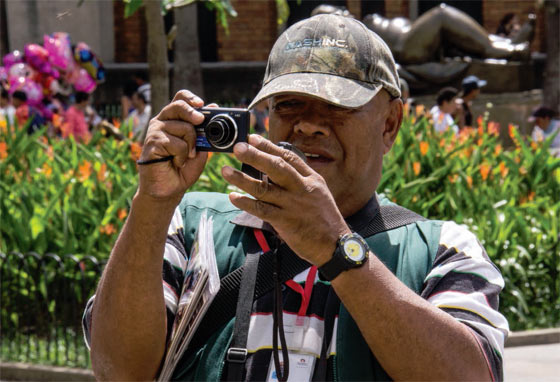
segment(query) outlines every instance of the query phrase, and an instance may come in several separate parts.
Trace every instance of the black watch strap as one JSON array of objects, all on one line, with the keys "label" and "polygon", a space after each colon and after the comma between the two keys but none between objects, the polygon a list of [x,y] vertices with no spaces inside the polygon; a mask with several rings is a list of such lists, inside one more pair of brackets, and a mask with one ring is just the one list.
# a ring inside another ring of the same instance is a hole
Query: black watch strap
[{"label": "black watch strap", "polygon": [[318,268],[319,272],[320,278],[326,281],[331,281],[344,271],[345,271],[351,268],[345,260],[344,260],[342,256],[337,256],[336,252],[341,251],[340,247],[337,242],[337,247],[335,251],[335,255],[326,263],[322,266]]}]

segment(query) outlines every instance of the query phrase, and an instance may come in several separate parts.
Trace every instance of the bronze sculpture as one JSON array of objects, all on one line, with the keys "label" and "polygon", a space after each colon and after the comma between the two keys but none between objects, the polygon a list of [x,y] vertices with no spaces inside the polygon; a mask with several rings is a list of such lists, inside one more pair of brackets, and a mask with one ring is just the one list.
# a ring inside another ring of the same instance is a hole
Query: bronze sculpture
[{"label": "bronze sculpture", "polygon": [[529,22],[525,24],[513,39],[490,34],[485,30],[472,18],[465,13],[449,5],[441,4],[425,13],[412,23],[406,18],[387,19],[377,14],[368,15],[363,19],[364,24],[383,38],[387,43],[400,64],[418,64],[437,60],[436,54],[445,46],[451,47],[455,56],[460,52],[471,57],[521,60],[525,60],[530,57],[529,40],[532,36],[534,17],[530,17]]}]

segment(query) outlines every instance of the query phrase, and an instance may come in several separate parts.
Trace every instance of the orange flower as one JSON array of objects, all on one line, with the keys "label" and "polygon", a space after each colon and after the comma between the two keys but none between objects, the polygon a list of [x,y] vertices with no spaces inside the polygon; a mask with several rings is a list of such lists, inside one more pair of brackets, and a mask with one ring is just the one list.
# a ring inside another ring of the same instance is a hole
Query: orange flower
[{"label": "orange flower", "polygon": [[49,178],[51,176],[52,172],[52,167],[46,162],[45,162],[42,167],[42,170],[46,177]]},{"label": "orange flower", "polygon": [[470,189],[471,188],[472,188],[473,181],[471,176],[467,176],[466,179],[467,183]]},{"label": "orange flower", "polygon": [[7,158],[8,155],[7,146],[6,142],[0,142],[0,159],[3,159]]},{"label": "orange flower", "polygon": [[54,150],[52,146],[50,144],[47,148],[46,153],[50,160],[51,158],[51,161],[54,157]]},{"label": "orange flower", "polygon": [[534,141],[531,141],[531,145],[530,143],[532,149],[535,150],[539,149],[538,148],[538,144]]},{"label": "orange flower", "polygon": [[488,123],[488,132],[490,135],[499,136],[500,126],[500,124],[492,121]]},{"label": "orange flower", "polygon": [[474,149],[472,148],[474,147],[470,146],[465,149],[464,148],[464,153],[467,158],[470,158],[472,154]]},{"label": "orange flower", "polygon": [[414,162],[413,165],[413,171],[415,175],[419,175],[421,167],[420,163],[418,162]]},{"label": "orange flower", "polygon": [[105,179],[106,178],[107,166],[105,163],[102,163],[98,172],[97,173],[97,179],[99,182],[103,182]]},{"label": "orange flower", "polygon": [[142,149],[141,145],[140,144],[136,142],[132,142],[130,147],[131,153],[131,157],[133,161],[137,161],[139,159]]},{"label": "orange flower", "polygon": [[55,128],[59,128],[61,127],[63,118],[58,114],[54,113],[52,119],[52,123]]},{"label": "orange flower", "polygon": [[122,221],[123,220],[127,217],[127,210],[123,208],[124,209],[119,209],[117,213],[118,219]]},{"label": "orange flower", "polygon": [[1,119],[0,120],[0,132],[5,133],[7,132],[7,120],[3,118]]},{"label": "orange flower", "polygon": [[446,142],[444,138],[442,138],[439,143],[440,148],[441,147],[444,147]]},{"label": "orange flower", "polygon": [[417,116],[423,115],[425,110],[425,106],[422,104],[420,104],[416,106],[415,111]]},{"label": "orange flower", "polygon": [[111,235],[117,232],[113,224],[110,223],[106,225],[100,227],[100,233],[108,235]]},{"label": "orange flower", "polygon": [[506,166],[504,161],[500,162],[499,167],[501,177],[504,178],[506,177],[509,171],[509,170]]},{"label": "orange flower", "polygon": [[213,152],[209,152],[208,155],[208,160],[210,160],[212,158],[213,154]]},{"label": "orange flower", "polygon": [[528,195],[528,199],[529,201],[533,201],[535,196],[535,192],[533,191],[531,191]]},{"label": "orange flower", "polygon": [[502,146],[499,144],[498,143],[495,147],[494,152],[495,156],[498,156],[502,151]]},{"label": "orange flower", "polygon": [[79,166],[78,171],[78,180],[82,182],[88,179],[90,176],[92,172],[92,166],[90,162],[88,161],[83,161],[81,165]]},{"label": "orange flower", "polygon": [[452,174],[454,175],[449,175],[448,178],[450,182],[450,183],[454,183],[456,182],[458,178],[458,174]]},{"label": "orange flower", "polygon": [[112,119],[112,124],[118,129],[120,129],[121,123],[121,121],[115,118]]},{"label": "orange flower", "polygon": [[429,147],[429,146],[428,142],[422,141],[420,143],[420,151],[422,156],[425,156],[428,151]]},{"label": "orange flower", "polygon": [[483,127],[480,123],[477,130],[478,134],[478,135],[482,136],[484,132],[483,131]]},{"label": "orange flower", "polygon": [[488,177],[490,170],[490,166],[486,163],[482,163],[480,167],[480,172],[483,180],[486,180]]},{"label": "orange flower", "polygon": [[404,116],[409,116],[410,108],[410,104],[408,103],[404,103],[403,108],[403,112]]},{"label": "orange flower", "polygon": [[268,133],[269,129],[269,116],[266,116],[264,120],[264,123],[265,129]]},{"label": "orange flower", "polygon": [[46,145],[48,144],[48,140],[45,136],[41,136],[38,138],[40,142]]},{"label": "orange flower", "polygon": [[483,119],[482,115],[479,115],[477,119],[477,125],[479,129],[481,129],[483,125]]},{"label": "orange flower", "polygon": [[483,142],[483,139],[481,138],[480,137],[477,141],[477,145],[480,146],[482,146]]}]

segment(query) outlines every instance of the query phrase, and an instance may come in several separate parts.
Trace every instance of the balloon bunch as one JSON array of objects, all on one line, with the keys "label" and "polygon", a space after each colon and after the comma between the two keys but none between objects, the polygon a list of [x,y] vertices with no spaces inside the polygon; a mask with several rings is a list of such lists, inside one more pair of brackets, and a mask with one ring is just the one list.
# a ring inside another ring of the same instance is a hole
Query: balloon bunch
[{"label": "balloon bunch", "polygon": [[49,35],[44,35],[43,46],[36,44],[26,44],[23,54],[17,50],[3,56],[3,66],[0,66],[0,81],[8,90],[11,94],[19,90],[25,92],[29,104],[40,108],[44,101],[57,93],[68,93],[71,85],[75,91],[91,93],[96,89],[97,85],[105,80],[105,70],[101,61],[95,53],[84,42],[79,42],[76,46],[72,46],[68,33],[56,32]]}]

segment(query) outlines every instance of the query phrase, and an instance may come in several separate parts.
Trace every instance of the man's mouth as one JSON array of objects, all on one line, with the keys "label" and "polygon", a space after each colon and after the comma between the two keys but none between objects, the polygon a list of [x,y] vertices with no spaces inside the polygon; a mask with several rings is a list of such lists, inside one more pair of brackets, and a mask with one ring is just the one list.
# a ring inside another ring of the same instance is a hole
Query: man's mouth
[{"label": "man's mouth", "polygon": [[333,161],[333,159],[329,156],[323,154],[306,152],[304,151],[305,156],[308,164],[312,164],[327,163]]}]

